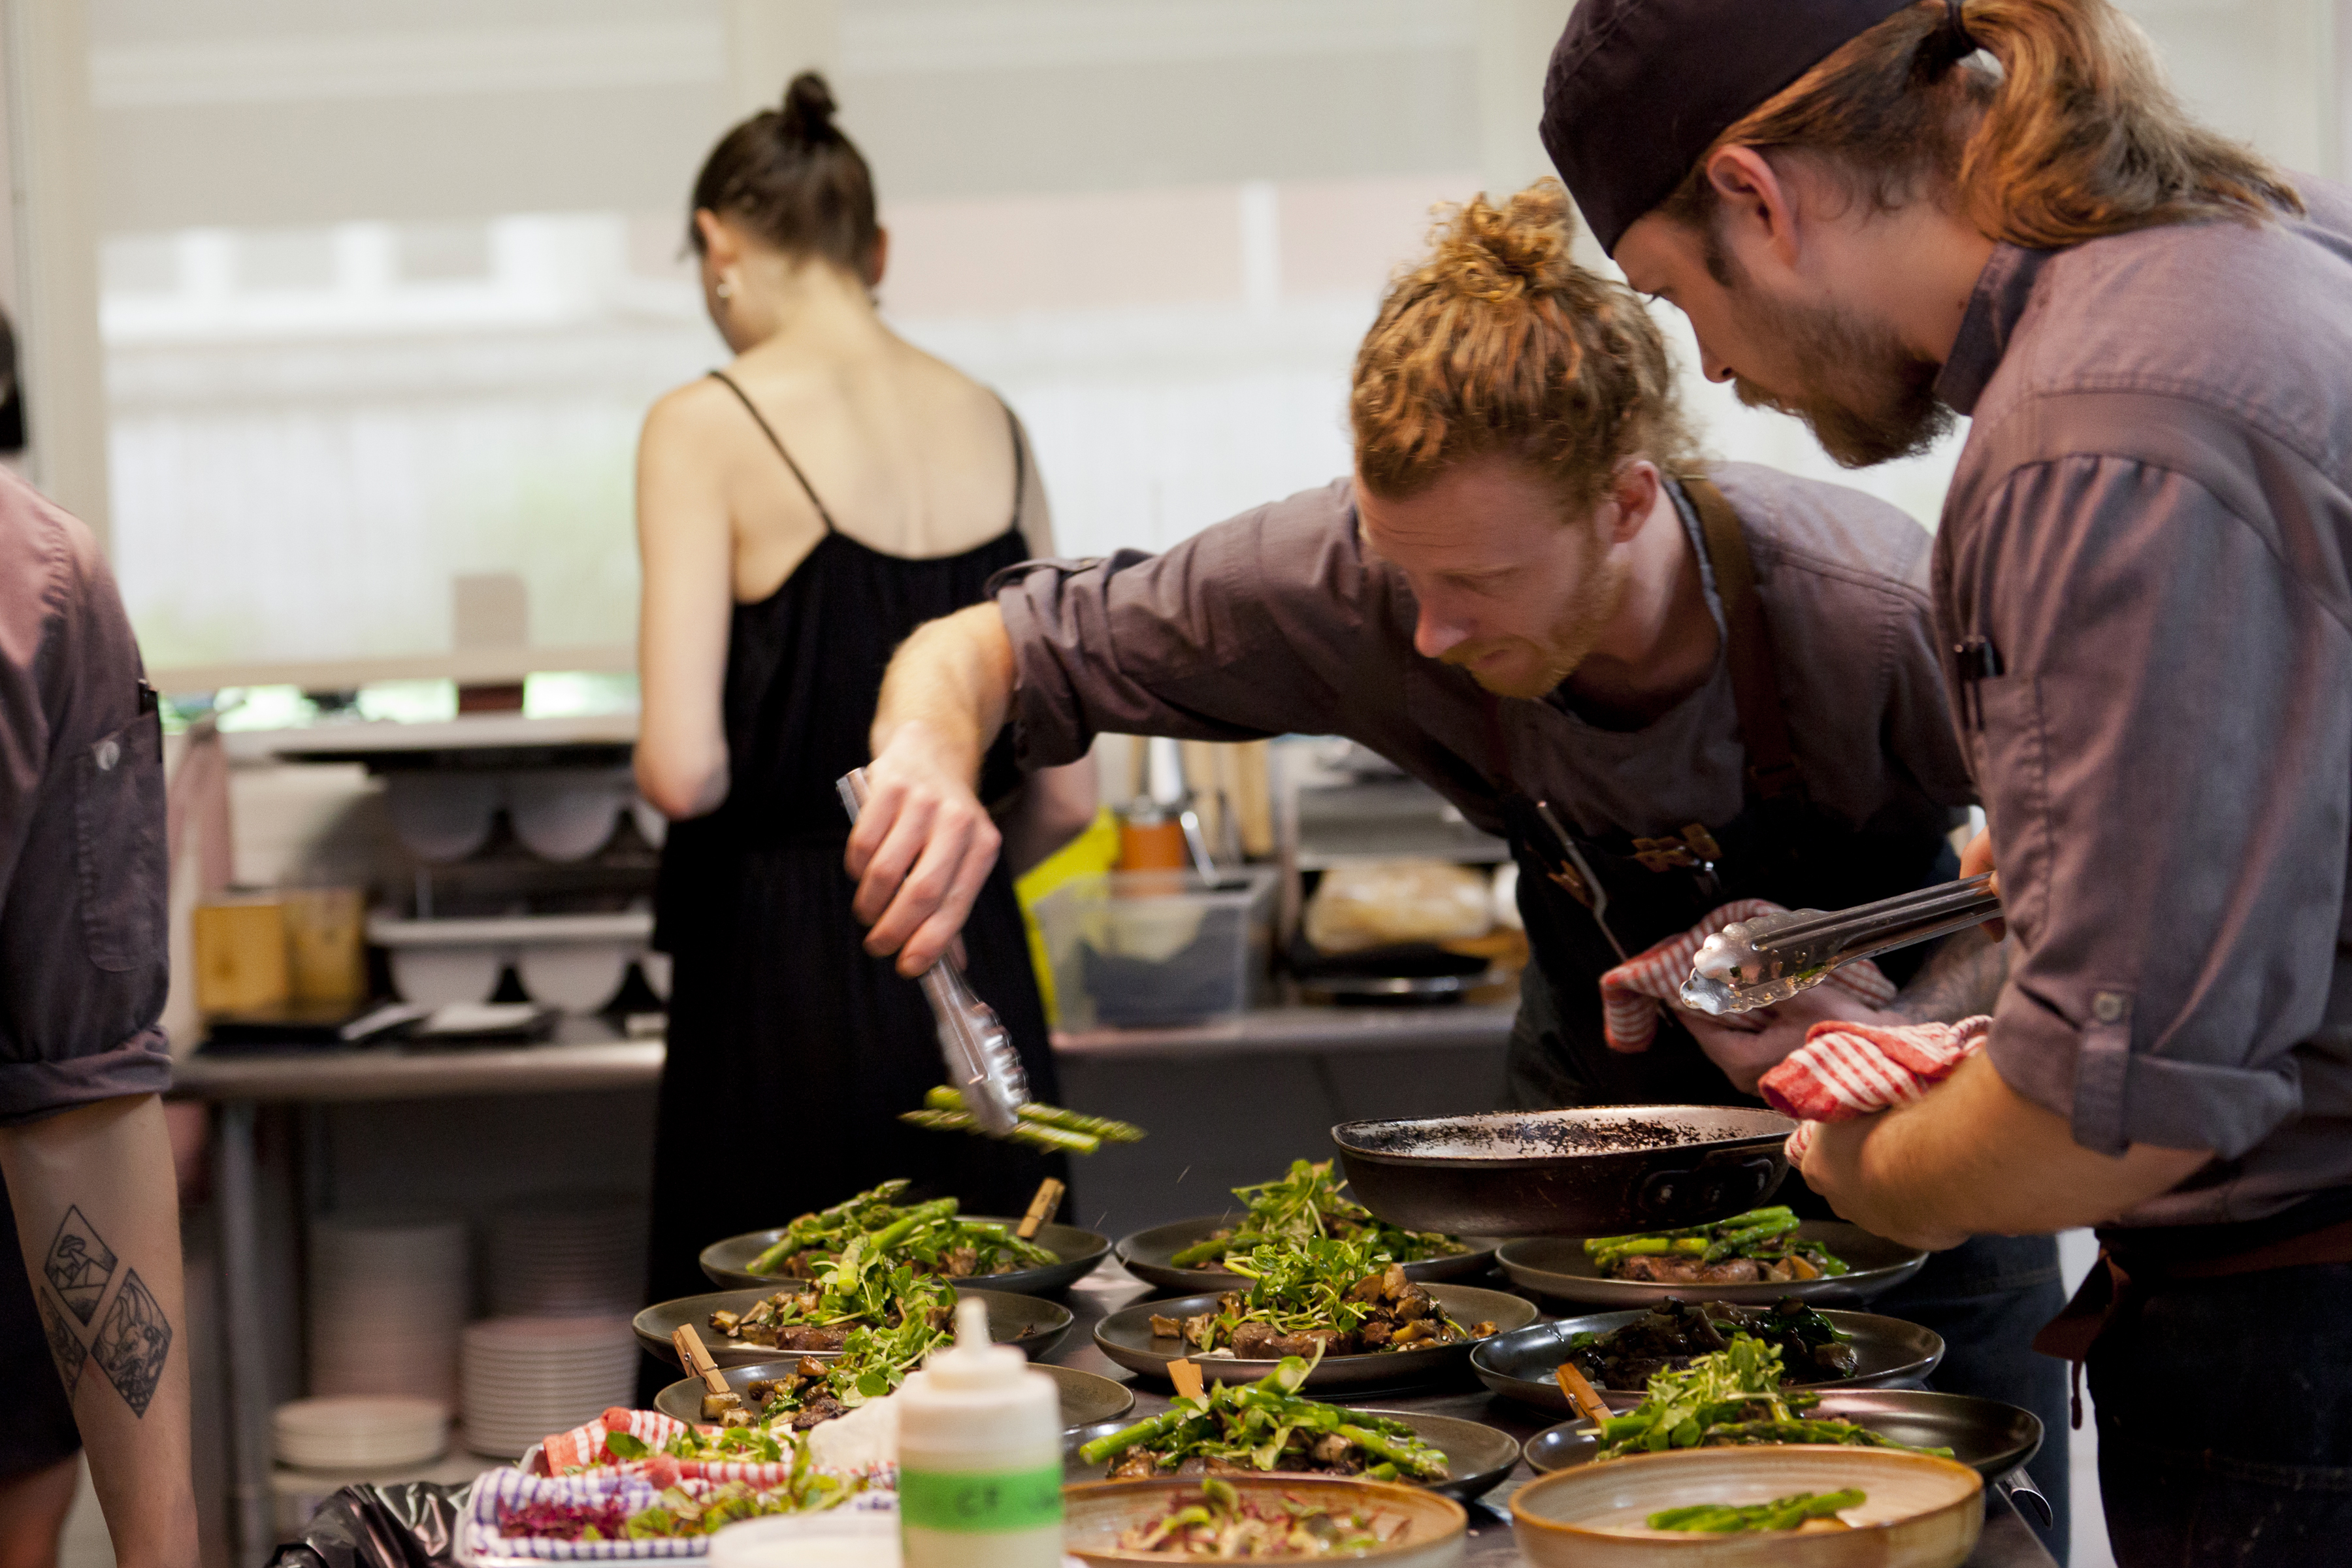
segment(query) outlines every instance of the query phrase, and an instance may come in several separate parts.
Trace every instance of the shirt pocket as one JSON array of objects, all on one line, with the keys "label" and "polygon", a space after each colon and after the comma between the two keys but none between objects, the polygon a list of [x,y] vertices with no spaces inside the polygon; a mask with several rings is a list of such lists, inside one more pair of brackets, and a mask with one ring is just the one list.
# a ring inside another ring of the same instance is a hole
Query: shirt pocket
[{"label": "shirt pocket", "polygon": [[100,969],[119,973],[163,963],[168,920],[164,789],[160,717],[150,712],[89,745],[74,762],[77,877],[85,945],[91,962]]}]

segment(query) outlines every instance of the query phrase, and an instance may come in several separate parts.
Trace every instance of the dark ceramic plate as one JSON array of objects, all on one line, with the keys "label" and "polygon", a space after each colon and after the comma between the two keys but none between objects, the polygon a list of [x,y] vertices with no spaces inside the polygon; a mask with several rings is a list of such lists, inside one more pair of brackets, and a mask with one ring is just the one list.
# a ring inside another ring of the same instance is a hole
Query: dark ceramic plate
[{"label": "dark ceramic plate", "polygon": [[1500,1265],[1515,1284],[1559,1299],[1607,1308],[1654,1304],[1671,1298],[1692,1301],[1717,1300],[1753,1306],[1769,1306],[1788,1296],[1813,1301],[1861,1302],[1908,1279],[1922,1268],[1928,1255],[1839,1221],[1805,1221],[1797,1229],[1802,1238],[1817,1241],[1850,1268],[1847,1275],[1781,1283],[1727,1284],[1651,1283],[1603,1278],[1583,1253],[1581,1241],[1550,1237],[1517,1239],[1503,1246],[1496,1254]]},{"label": "dark ceramic plate", "polygon": [[[1097,1266],[1109,1250],[1110,1241],[1100,1234],[1068,1226],[1048,1225],[1040,1227],[1036,1244],[1058,1255],[1060,1262],[971,1279],[973,1288],[1028,1295],[1044,1295],[1066,1289]],[[698,1258],[703,1272],[715,1283],[729,1289],[763,1287],[772,1292],[793,1282],[781,1277],[752,1274],[746,1266],[782,1237],[783,1226],[724,1238],[705,1247]],[[1014,1227],[1019,1220],[981,1215],[958,1216]]]},{"label": "dark ceramic plate", "polygon": [[[1366,1408],[1366,1412],[1411,1426],[1421,1439],[1446,1454],[1450,1474],[1445,1481],[1413,1483],[1465,1502],[1483,1494],[1505,1479],[1522,1456],[1518,1441],[1491,1426],[1461,1418],[1439,1415]],[[1087,1464],[1076,1457],[1082,1444],[1122,1430],[1128,1422],[1109,1420],[1066,1434],[1066,1481],[1076,1482],[1104,1479],[1106,1464]]]},{"label": "dark ceramic plate", "polygon": [[[1133,1408],[1136,1396],[1127,1384],[1096,1374],[1066,1367],[1040,1364],[1034,1369],[1053,1378],[1058,1388],[1064,1428],[1118,1427],[1116,1419]],[[700,1379],[689,1377],[666,1386],[656,1396],[655,1408],[679,1420],[699,1425],[704,1384]],[[729,1386],[740,1394],[751,1381],[785,1376],[796,1367],[797,1356],[762,1363],[720,1368]]]},{"label": "dark ceramic plate", "polygon": [[[693,1324],[715,1363],[723,1368],[775,1361],[782,1357],[810,1354],[823,1361],[838,1352],[782,1351],[774,1346],[730,1342],[709,1328],[709,1315],[717,1310],[742,1311],[776,1290],[772,1288],[716,1292],[677,1299],[646,1307],[635,1315],[632,1325],[641,1344],[658,1359],[677,1362],[670,1336],[679,1325]],[[1017,1345],[1034,1362],[1050,1352],[1075,1321],[1068,1308],[1034,1298],[984,1289],[959,1289],[957,1297],[976,1296],[987,1304],[992,1342]]]},{"label": "dark ceramic plate", "polygon": [[[1313,1392],[1348,1388],[1404,1389],[1440,1381],[1458,1372],[1478,1342],[1440,1347],[1324,1357],[1303,1385]],[[1212,1293],[1139,1303],[1107,1316],[1095,1330],[1096,1344],[1116,1363],[1165,1383],[1167,1363],[1188,1354],[1180,1339],[1153,1335],[1149,1320],[1154,1315],[1185,1317],[1214,1310],[1218,1296]],[[1537,1315],[1534,1305],[1521,1297],[1470,1287],[1434,1283],[1426,1289],[1450,1315],[1465,1325],[1486,1320],[1497,1324],[1497,1334],[1532,1323]],[[1253,1382],[1276,1371],[1279,1361],[1195,1356],[1206,1380],[1234,1384]]]},{"label": "dark ceramic plate", "polygon": [[[2043,1438],[2042,1423],[2030,1411],[2001,1402],[1961,1394],[1899,1389],[1864,1389],[1825,1394],[1807,1415],[1846,1420],[1912,1447],[1950,1447],[1957,1461],[1970,1467],[1990,1482],[2030,1462]],[[1550,1427],[1528,1439],[1524,1449],[1530,1467],[1541,1473],[1591,1462],[1599,1446],[1591,1426],[1579,1419]]]},{"label": "dark ceramic plate", "polygon": [[[1249,1281],[1220,1268],[1176,1266],[1173,1256],[1240,1220],[1241,1215],[1227,1215],[1181,1220],[1134,1233],[1118,1240],[1115,1255],[1130,1274],[1163,1289],[1190,1293],[1242,1289]],[[1404,1264],[1407,1277],[1424,1282],[1469,1279],[1486,1273],[1495,1263],[1496,1242],[1487,1238],[1465,1238],[1474,1250],[1468,1253]]]},{"label": "dark ceramic plate", "polygon": [[[1492,1391],[1536,1406],[1570,1415],[1578,1414],[1553,1377],[1571,1338],[1579,1332],[1606,1332],[1638,1320],[1648,1309],[1636,1309],[1555,1321],[1497,1335],[1475,1346],[1470,1360],[1474,1372]],[[1855,1375],[1831,1383],[1790,1384],[1817,1391],[1916,1386],[1930,1374],[1944,1354],[1944,1341],[1930,1330],[1903,1321],[1867,1313],[1828,1310],[1822,1315],[1850,1336],[1860,1359]],[[1596,1390],[1612,1410],[1630,1410],[1642,1401],[1641,1392],[1603,1389]]]}]

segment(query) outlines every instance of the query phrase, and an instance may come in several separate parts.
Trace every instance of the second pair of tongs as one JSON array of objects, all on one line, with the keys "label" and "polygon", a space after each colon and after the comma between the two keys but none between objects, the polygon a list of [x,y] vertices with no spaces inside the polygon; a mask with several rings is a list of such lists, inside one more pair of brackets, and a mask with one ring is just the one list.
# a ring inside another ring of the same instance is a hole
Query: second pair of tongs
[{"label": "second pair of tongs", "polygon": [[1841,965],[1922,942],[1999,916],[2001,907],[1994,873],[1989,872],[1838,911],[1803,910],[1769,914],[1727,925],[1703,942],[1679,994],[1683,1005],[1715,1016],[1744,1012],[1781,1002],[1820,983]]},{"label": "second pair of tongs", "polygon": [[[1021,1108],[1031,1100],[1024,1069],[1006,1029],[992,1010],[974,994],[951,952],[939,958],[919,979],[929,1006],[950,1083],[961,1094],[963,1106],[982,1131],[1001,1138],[1013,1132]],[[855,824],[866,800],[866,781],[863,769],[855,769],[837,781],[837,790],[851,821]]]}]

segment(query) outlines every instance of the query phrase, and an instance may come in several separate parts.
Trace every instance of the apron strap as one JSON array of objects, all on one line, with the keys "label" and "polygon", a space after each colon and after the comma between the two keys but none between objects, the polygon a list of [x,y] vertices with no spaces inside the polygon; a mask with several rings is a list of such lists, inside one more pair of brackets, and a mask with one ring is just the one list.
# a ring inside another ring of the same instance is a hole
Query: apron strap
[{"label": "apron strap", "polygon": [[1725,615],[1727,664],[1748,760],[1748,782],[1753,794],[1763,800],[1802,799],[1806,786],[1793,759],[1774,660],[1749,551],[1738,519],[1717,485],[1703,477],[1685,476],[1678,480],[1696,511]]}]

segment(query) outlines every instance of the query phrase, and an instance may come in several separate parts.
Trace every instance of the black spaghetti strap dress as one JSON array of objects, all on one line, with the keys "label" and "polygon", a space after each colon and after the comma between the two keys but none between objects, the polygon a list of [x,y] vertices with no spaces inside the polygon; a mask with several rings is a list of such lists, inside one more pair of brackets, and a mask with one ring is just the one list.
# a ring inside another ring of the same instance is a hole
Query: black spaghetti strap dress
[{"label": "black spaghetti strap dress", "polygon": [[[809,495],[827,531],[771,597],[734,607],[723,694],[731,791],[719,810],[669,827],[657,880],[656,944],[675,960],[653,1175],[650,1301],[715,1289],[697,1266],[699,1249],[720,1237],[779,1225],[892,1177],[912,1178],[916,1196],[956,1196],[970,1214],[1021,1215],[1043,1177],[1067,1175],[1064,1159],[974,1136],[924,1131],[896,1121],[945,1077],[931,1016],[918,984],[865,952],[844,859],[848,826],[835,781],[869,758],[868,732],[889,655],[919,625],[979,602],[991,574],[1029,555],[1017,527],[959,555],[918,560],[886,554],[840,532],[772,428],[732,381],[721,374]],[[964,931],[969,981],[1009,1028],[1037,1100],[1057,1100],[1047,1032],[1015,895],[1001,861],[977,900]],[[984,770],[982,798],[1002,799],[1021,778],[1002,743]],[[1025,479],[1019,428],[1007,409],[1016,455],[1015,524]]]}]

